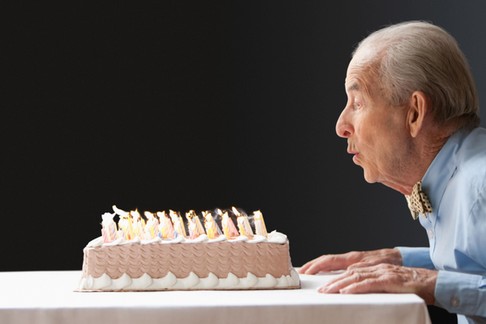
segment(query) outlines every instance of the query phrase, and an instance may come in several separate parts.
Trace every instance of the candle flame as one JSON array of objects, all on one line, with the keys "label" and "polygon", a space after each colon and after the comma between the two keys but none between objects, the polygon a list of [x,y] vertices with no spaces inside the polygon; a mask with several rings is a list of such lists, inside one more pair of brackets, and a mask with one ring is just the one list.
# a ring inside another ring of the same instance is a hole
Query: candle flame
[{"label": "candle flame", "polygon": [[159,227],[159,232],[162,238],[165,239],[173,239],[174,237],[174,231],[173,224],[169,215],[164,211],[160,212],[157,212],[157,216],[158,216],[160,220]]},{"label": "candle flame", "polygon": [[154,213],[147,211],[146,212],[145,210],[144,215],[147,219],[151,219],[154,218]]},{"label": "candle flame", "polygon": [[133,220],[137,220],[141,218],[141,214],[139,213],[138,209],[137,209],[130,211],[130,215],[135,219]]},{"label": "candle flame", "polygon": [[186,213],[186,217],[189,223],[188,225],[190,233],[190,238],[194,239],[203,234],[205,234],[204,229],[201,223],[199,218],[194,210],[190,210],[190,211]]},{"label": "candle flame", "polygon": [[222,234],[221,231],[213,217],[210,211],[203,211],[204,222],[204,226],[206,230],[207,235],[209,239],[213,239],[218,237],[218,236]]},{"label": "candle flame", "polygon": [[[241,235],[252,239],[254,235],[268,236],[264,221],[262,212],[257,210],[249,217],[245,211],[234,206],[224,209],[216,208],[213,210],[204,210],[199,214],[194,210],[190,210],[185,213],[186,223],[179,211],[169,209],[169,212],[163,211],[152,212],[148,211],[139,212],[138,209],[127,211],[120,209],[116,205],[112,205],[113,213],[106,213],[102,214],[102,235],[105,242],[111,241],[117,238],[123,238],[127,240],[140,239],[152,239],[156,237],[160,237],[164,239],[172,239],[178,236],[195,238],[201,235],[205,234],[211,239],[217,238],[220,235],[224,235],[229,239],[233,239]],[[116,224],[113,219],[117,215],[120,217]],[[186,228],[189,229],[189,237],[186,233]]]},{"label": "candle flame", "polygon": [[130,214],[128,212],[118,208],[116,205],[113,205],[112,208],[114,210],[115,214],[116,214],[122,217],[126,217]]},{"label": "candle flame", "polygon": [[261,235],[267,237],[268,234],[267,231],[263,217],[263,215],[261,211],[259,210],[253,212],[254,217],[254,221],[256,233],[257,235]]},{"label": "candle flame", "polygon": [[102,218],[103,222],[109,222],[113,221],[113,217],[117,214],[115,213],[112,214],[112,213],[104,212],[106,213],[102,214]]},{"label": "candle flame", "polygon": [[227,211],[225,211],[222,216],[221,225],[223,229],[223,233],[226,237],[227,239],[231,239],[236,237],[240,234],[239,233],[229,215]]}]

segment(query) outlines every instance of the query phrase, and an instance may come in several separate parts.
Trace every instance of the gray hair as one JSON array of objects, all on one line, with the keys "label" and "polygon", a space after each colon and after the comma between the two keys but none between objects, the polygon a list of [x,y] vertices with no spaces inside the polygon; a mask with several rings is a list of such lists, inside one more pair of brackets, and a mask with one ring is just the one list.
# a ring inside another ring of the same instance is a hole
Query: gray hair
[{"label": "gray hair", "polygon": [[443,29],[430,23],[421,21],[410,21],[388,26],[374,32],[360,42],[354,52],[353,56],[363,48],[370,48],[378,54],[365,62],[367,70],[378,79],[383,94],[392,106],[400,106],[408,103],[411,95],[415,91],[423,91],[431,101],[432,113],[436,122],[443,123],[455,119],[459,121],[458,127],[473,128],[478,126],[480,122],[479,111],[479,101],[475,83],[468,62],[455,39]]}]

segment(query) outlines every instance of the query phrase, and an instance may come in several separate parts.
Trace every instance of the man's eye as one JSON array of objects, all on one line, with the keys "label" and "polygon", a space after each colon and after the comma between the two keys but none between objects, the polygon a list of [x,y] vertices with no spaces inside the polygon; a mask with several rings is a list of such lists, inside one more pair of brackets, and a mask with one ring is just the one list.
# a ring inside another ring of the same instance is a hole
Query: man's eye
[{"label": "man's eye", "polygon": [[353,108],[356,109],[360,109],[362,105],[361,102],[357,101],[356,100],[353,104]]}]

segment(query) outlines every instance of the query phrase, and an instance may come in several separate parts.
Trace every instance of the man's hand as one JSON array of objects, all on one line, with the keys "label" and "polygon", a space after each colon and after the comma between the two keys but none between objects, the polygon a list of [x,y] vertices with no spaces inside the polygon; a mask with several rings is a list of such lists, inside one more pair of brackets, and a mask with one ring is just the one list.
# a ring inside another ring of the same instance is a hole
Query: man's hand
[{"label": "man's hand", "polygon": [[326,293],[356,294],[361,293],[414,293],[424,299],[427,304],[434,304],[434,293],[437,276],[437,271],[433,270],[418,268],[412,268],[388,264],[379,264],[371,266],[357,266],[351,267],[343,273],[337,276],[318,289],[320,293]]},{"label": "man's hand", "polygon": [[299,273],[304,274],[316,274],[320,272],[326,272],[338,270],[345,270],[351,267],[357,266],[359,267],[376,265],[377,264],[385,263],[397,265],[402,265],[401,253],[396,249],[380,249],[378,250],[359,252],[350,252],[342,254],[327,255],[323,255],[306,263],[299,269]]}]

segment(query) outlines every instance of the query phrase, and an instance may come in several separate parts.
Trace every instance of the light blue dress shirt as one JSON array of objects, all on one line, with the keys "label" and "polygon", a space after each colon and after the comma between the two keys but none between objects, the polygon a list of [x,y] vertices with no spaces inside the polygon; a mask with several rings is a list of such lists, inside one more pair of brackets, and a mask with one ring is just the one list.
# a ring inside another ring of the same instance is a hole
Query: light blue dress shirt
[{"label": "light blue dress shirt", "polygon": [[486,323],[486,128],[477,128],[470,132],[459,132],[450,137],[433,161],[422,180],[422,188],[428,196],[432,206],[432,213],[420,215],[420,222],[427,232],[430,248],[399,247],[403,260],[403,266],[430,268],[439,270],[435,290],[435,304],[452,313],[458,313],[458,323]]}]

